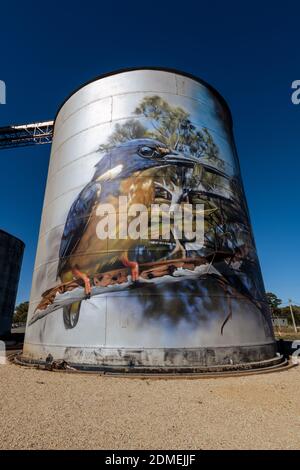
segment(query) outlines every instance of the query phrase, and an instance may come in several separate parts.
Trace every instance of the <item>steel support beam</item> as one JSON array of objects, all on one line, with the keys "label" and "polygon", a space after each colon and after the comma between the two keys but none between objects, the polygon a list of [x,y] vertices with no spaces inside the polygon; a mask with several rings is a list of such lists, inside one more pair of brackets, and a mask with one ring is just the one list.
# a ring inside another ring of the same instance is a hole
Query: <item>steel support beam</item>
[{"label": "steel support beam", "polygon": [[21,125],[13,125],[4,127],[0,127],[0,149],[13,148],[39,144],[48,144],[52,142],[53,130],[54,121],[46,121],[44,122],[33,123]]}]

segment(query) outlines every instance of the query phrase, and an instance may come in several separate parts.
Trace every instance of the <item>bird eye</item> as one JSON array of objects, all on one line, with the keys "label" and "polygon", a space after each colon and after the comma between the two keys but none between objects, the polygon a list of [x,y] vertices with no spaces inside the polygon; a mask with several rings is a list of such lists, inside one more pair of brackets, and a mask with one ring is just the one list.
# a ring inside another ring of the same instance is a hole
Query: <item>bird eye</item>
[{"label": "bird eye", "polygon": [[139,151],[140,155],[144,157],[150,157],[150,158],[154,156],[156,152],[154,151],[156,150],[152,148],[147,146],[144,146],[139,149]]}]

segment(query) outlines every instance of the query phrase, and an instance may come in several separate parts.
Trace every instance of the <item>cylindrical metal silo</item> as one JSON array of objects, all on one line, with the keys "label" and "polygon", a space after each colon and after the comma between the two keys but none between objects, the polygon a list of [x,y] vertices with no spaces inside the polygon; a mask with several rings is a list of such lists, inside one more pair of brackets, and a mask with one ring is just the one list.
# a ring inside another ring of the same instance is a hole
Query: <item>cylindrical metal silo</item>
[{"label": "cylindrical metal silo", "polygon": [[182,72],[151,68],[127,70],[102,76],[84,85],[70,96],[61,107],[56,117],[50,164],[33,279],[29,314],[23,354],[23,360],[44,361],[48,355],[79,366],[158,369],[220,366],[270,360],[276,356],[276,347],[244,194],[233,137],[230,111],[223,98],[205,82]]},{"label": "cylindrical metal silo", "polygon": [[14,310],[21,266],[25,244],[20,240],[12,235],[0,229],[0,270],[1,274],[0,279],[0,337],[10,334],[11,328],[12,318]]}]

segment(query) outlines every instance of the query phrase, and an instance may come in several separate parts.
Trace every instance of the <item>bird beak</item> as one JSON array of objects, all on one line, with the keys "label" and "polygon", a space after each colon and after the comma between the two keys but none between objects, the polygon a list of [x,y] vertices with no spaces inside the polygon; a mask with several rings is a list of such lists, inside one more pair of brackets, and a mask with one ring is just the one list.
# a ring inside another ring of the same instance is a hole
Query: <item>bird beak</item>
[{"label": "bird beak", "polygon": [[192,166],[197,163],[199,164],[200,163],[199,158],[189,155],[185,155],[182,153],[177,152],[172,150],[171,152],[169,151],[164,157],[164,158],[168,163],[172,163],[185,166]]}]

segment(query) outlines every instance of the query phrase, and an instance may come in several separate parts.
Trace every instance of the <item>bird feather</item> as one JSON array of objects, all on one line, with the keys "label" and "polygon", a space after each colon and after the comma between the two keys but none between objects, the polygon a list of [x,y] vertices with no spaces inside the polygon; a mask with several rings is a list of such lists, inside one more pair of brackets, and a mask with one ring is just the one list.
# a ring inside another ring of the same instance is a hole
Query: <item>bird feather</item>
[{"label": "bird feather", "polygon": [[60,276],[62,270],[68,257],[73,253],[87,226],[92,213],[93,207],[99,198],[101,190],[101,184],[96,181],[92,181],[86,185],[80,193],[70,208],[65,226],[60,245],[59,256],[60,259],[57,272],[57,276]]}]

